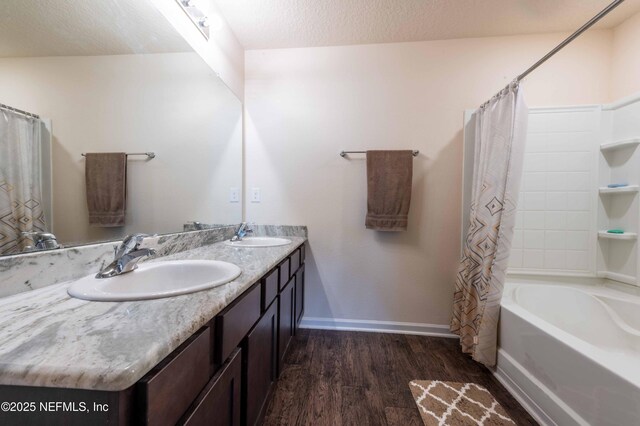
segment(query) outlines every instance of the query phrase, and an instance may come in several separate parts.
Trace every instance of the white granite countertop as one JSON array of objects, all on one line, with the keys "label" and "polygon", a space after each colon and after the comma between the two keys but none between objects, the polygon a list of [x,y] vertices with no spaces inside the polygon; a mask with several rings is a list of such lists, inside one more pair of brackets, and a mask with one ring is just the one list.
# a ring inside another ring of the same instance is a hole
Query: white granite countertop
[{"label": "white granite countertop", "polygon": [[228,261],[242,268],[242,274],[234,281],[210,290],[168,298],[143,301],[119,302],[93,302],[72,298],[67,293],[68,283],[62,283],[0,299],[0,385],[11,385],[72,388],[112,391],[124,390],[132,385],[243,292],[306,240],[300,237],[288,237],[293,243],[286,246],[266,248],[237,248],[218,243],[178,253],[157,260],[199,259]]}]

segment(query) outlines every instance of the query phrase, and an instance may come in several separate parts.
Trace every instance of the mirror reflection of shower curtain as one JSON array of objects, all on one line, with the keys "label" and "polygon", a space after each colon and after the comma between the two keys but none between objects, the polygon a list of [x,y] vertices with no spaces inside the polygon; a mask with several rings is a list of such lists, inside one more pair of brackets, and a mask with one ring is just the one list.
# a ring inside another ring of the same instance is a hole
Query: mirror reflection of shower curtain
[{"label": "mirror reflection of shower curtain", "polygon": [[46,231],[46,225],[42,202],[41,147],[41,129],[40,120],[24,116],[10,111],[0,110],[0,254],[10,254],[22,252],[25,247],[32,245],[32,240],[21,233],[25,232]]}]

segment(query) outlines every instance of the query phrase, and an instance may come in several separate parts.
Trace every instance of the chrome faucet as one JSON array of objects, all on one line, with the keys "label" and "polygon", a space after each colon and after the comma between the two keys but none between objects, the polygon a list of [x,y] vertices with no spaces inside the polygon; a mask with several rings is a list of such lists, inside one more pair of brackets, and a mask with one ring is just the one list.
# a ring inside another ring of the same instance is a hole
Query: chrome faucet
[{"label": "chrome faucet", "polygon": [[242,239],[247,235],[245,234],[253,233],[252,229],[248,228],[248,224],[246,222],[242,222],[237,229],[234,234],[234,235],[231,239],[231,241],[242,241]]},{"label": "chrome faucet", "polygon": [[145,234],[133,234],[125,237],[122,243],[115,250],[115,260],[112,262],[96,275],[96,278],[108,278],[130,272],[137,268],[137,262],[144,257],[153,255],[157,252],[152,248],[141,248],[139,247],[145,237],[150,236]]},{"label": "chrome faucet", "polygon": [[36,231],[29,232],[22,232],[22,235],[30,237],[34,241],[34,246],[29,246],[25,248],[25,251],[32,251],[43,250],[56,249],[61,248],[60,244],[57,241],[56,236],[52,233]]}]

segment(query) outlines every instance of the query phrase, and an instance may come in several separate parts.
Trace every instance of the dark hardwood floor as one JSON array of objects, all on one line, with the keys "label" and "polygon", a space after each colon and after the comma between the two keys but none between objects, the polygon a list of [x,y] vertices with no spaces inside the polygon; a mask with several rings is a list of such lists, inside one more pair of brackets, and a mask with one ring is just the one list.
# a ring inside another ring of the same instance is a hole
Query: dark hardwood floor
[{"label": "dark hardwood floor", "polygon": [[461,353],[456,339],[404,335],[338,331],[300,330],[292,343],[281,377],[277,383],[265,416],[264,425],[423,425],[408,384],[412,379],[474,382],[488,389],[518,425],[535,425],[536,423],[489,371]]}]

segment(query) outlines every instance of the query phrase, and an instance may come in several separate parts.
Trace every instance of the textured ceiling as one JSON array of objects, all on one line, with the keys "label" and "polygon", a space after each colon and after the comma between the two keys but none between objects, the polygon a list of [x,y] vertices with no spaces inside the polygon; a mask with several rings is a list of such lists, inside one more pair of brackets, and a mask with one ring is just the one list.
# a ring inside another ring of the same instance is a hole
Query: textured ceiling
[{"label": "textured ceiling", "polygon": [[51,56],[73,56],[192,51],[188,45],[149,0],[0,0],[0,57]]},{"label": "textured ceiling", "polygon": [[[574,31],[608,4],[610,0],[216,0],[222,12],[242,44],[247,49],[323,46],[432,40],[551,32]],[[617,25],[636,12],[640,11],[640,0],[627,0],[604,20],[600,27],[611,27]]]}]

